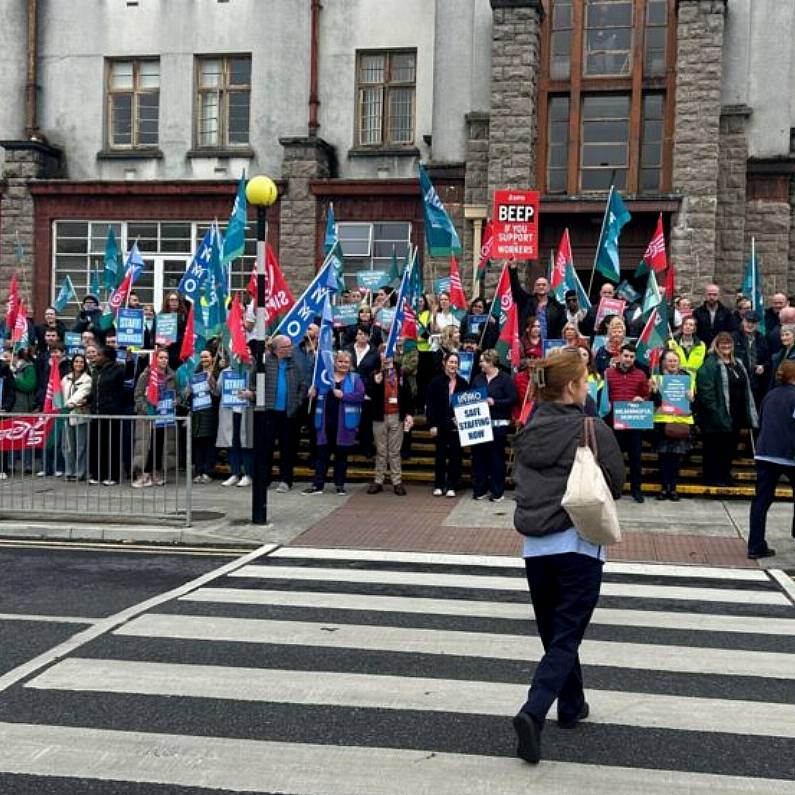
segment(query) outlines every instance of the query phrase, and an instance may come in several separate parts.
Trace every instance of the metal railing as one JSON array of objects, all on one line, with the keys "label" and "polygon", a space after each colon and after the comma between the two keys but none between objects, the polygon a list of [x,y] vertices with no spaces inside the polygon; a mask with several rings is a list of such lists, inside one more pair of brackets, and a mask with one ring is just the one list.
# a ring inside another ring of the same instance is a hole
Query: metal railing
[{"label": "metal railing", "polygon": [[[192,445],[190,416],[170,416],[168,425],[162,426],[164,418],[159,416],[20,413],[0,413],[0,518],[18,514],[62,517],[66,520],[101,520],[124,523],[152,522],[190,526],[192,521]],[[13,450],[9,448],[33,443],[41,446]]]}]

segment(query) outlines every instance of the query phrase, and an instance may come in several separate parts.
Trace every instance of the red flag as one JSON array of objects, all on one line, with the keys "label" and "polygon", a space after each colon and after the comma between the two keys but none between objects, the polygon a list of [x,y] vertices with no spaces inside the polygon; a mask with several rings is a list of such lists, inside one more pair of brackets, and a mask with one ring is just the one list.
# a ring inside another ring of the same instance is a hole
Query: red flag
[{"label": "red flag", "polygon": [[504,352],[504,357],[511,366],[514,371],[518,370],[521,356],[521,348],[518,329],[518,317],[516,304],[513,302],[507,313],[507,318],[500,332],[498,344]]},{"label": "red flag", "polygon": [[[267,323],[271,324],[279,317],[291,309],[295,302],[294,298],[285,280],[278,261],[271,246],[267,243],[266,250],[266,295]],[[247,288],[247,290],[256,304],[257,298],[257,267],[255,262]]]},{"label": "red flag", "polygon": [[18,312],[20,305],[20,299],[18,287],[18,283],[16,273],[14,273],[11,278],[9,286],[9,293],[7,305],[6,320],[6,331],[14,329]]},{"label": "red flag", "polygon": [[16,343],[21,341],[27,333],[27,311],[24,299],[19,299],[12,334],[12,342]]},{"label": "red flag", "polygon": [[478,279],[483,278],[490,259],[493,245],[493,225],[491,221],[488,221],[483,230],[478,267]]},{"label": "red flag", "polygon": [[667,261],[665,249],[665,242],[663,232],[662,214],[660,213],[658,217],[657,227],[653,236],[649,243],[643,256],[643,260],[650,268],[656,272],[661,272],[667,268]]},{"label": "red flag", "polygon": [[194,311],[195,303],[191,302],[186,323],[184,334],[180,350],[180,361],[185,361],[195,353],[195,332]]},{"label": "red flag", "polygon": [[675,267],[673,263],[669,262],[665,275],[664,286],[666,296],[669,301],[674,299],[675,293]]},{"label": "red flag", "polygon": [[236,292],[227,317],[227,325],[229,329],[231,337],[231,353],[239,357],[245,364],[251,362],[251,354],[246,339],[242,306],[240,300],[239,294]]},{"label": "red flag", "polygon": [[468,304],[462,286],[457,260],[455,256],[451,254],[450,269],[450,302],[452,306],[466,311]]},{"label": "red flag", "polygon": [[565,294],[566,272],[566,268],[568,264],[573,262],[568,227],[563,232],[556,254],[550,282],[550,289],[557,297],[562,285]]},{"label": "red flag", "polygon": [[151,355],[146,394],[148,402],[153,406],[157,406],[159,399],[161,380],[157,365],[157,358],[158,350]]},{"label": "red flag", "polygon": [[495,294],[495,298],[491,311],[493,316],[498,320],[501,325],[504,325],[507,319],[507,315],[514,302],[510,282],[510,276],[508,270],[508,266],[504,264]]},{"label": "red flag", "polygon": [[404,338],[418,340],[417,315],[410,301],[406,300],[404,303],[404,318],[401,333]]},{"label": "red flag", "polygon": [[117,314],[119,309],[125,302],[129,291],[132,285],[133,268],[129,268],[126,273],[122,281],[116,289],[111,295],[109,301],[110,308],[113,315]]},{"label": "red flag", "polygon": [[50,359],[50,367],[48,380],[43,407],[43,413],[47,414],[59,411],[63,404],[61,397],[61,380],[59,364],[61,357],[52,355]]}]

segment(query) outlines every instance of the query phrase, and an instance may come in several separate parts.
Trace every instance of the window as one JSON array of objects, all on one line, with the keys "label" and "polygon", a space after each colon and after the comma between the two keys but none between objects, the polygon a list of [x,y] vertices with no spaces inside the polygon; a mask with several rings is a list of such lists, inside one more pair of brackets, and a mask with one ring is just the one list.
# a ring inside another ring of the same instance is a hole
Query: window
[{"label": "window", "polygon": [[197,145],[201,148],[223,148],[249,145],[251,74],[251,57],[246,55],[201,57],[197,59]]},{"label": "window", "polygon": [[343,254],[345,282],[348,287],[354,285],[356,272],[364,270],[389,271],[393,251],[401,264],[411,246],[411,223],[405,222],[383,221],[385,222],[338,222],[338,233]]},{"label": "window", "polygon": [[357,123],[356,144],[360,146],[398,146],[414,144],[414,114],[416,75],[416,51],[382,51],[378,52],[359,52],[357,56]]},{"label": "window", "polygon": [[110,149],[134,149],[158,146],[160,68],[159,59],[135,59],[131,60],[112,60],[108,62],[107,75],[107,142]]},{"label": "window", "polygon": [[672,134],[675,88],[675,0],[543,0],[546,14],[543,22],[541,72],[539,83],[539,136],[538,181],[548,194],[574,194],[607,191],[611,184],[629,195],[663,193],[671,191]]},{"label": "window", "polygon": [[[98,273],[99,284],[103,286],[104,252],[108,230],[112,227],[119,247],[126,255],[133,242],[137,242],[146,265],[133,287],[143,303],[152,303],[159,312],[164,290],[175,289],[209,225],[210,221],[136,221],[132,222],[80,221],[69,220],[54,222],[53,277],[51,281],[51,300],[53,300],[65,276],[69,274],[78,296],[63,310],[62,317],[74,317],[78,311],[78,303],[90,289],[93,274]],[[230,289],[245,290],[256,259],[256,229],[247,229],[244,255],[233,262],[230,274]],[[103,287],[100,298],[107,299]]]}]

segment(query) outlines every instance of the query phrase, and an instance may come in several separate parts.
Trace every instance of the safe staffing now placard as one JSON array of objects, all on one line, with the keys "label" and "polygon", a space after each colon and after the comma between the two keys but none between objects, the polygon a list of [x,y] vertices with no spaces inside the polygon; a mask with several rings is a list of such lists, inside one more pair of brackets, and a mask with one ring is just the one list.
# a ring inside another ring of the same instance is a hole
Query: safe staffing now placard
[{"label": "safe staffing now placard", "polygon": [[539,192],[525,190],[511,189],[495,191],[492,219],[493,223],[493,258],[524,260],[533,260],[538,258],[538,230]]}]

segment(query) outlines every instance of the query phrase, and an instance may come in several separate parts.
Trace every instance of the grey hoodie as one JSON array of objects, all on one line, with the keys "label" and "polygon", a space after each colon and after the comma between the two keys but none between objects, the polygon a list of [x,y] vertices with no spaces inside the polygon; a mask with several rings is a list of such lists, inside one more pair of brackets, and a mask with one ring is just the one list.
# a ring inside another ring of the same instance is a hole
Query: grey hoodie
[{"label": "grey hoodie", "polygon": [[[560,504],[564,494],[578,444],[583,433],[585,416],[582,407],[576,404],[547,403],[541,402],[530,421],[514,438],[515,460],[513,478],[516,485],[515,497],[517,505],[514,517],[515,528],[526,536],[542,536],[564,531],[572,527],[573,522]],[[597,459],[613,496],[620,497],[625,476],[623,457],[612,431],[601,419],[595,418],[594,423],[598,453]]]}]

